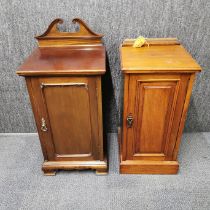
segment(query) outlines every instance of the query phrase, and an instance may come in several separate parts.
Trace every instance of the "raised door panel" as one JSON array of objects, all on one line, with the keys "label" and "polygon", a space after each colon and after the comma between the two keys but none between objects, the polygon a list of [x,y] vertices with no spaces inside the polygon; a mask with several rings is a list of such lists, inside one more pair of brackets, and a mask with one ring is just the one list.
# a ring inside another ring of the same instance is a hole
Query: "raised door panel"
[{"label": "raised door panel", "polygon": [[57,156],[61,156],[66,155],[70,156],[73,155],[84,155],[91,156],[91,119],[88,89],[87,83],[49,83],[45,82],[47,83],[42,83],[42,90],[43,98],[45,102],[52,132],[55,149]]},{"label": "raised door panel", "polygon": [[44,132],[46,137],[51,143],[47,150],[49,154],[53,153],[54,160],[89,160],[98,159],[100,155],[99,147],[101,142],[98,131],[99,127],[98,116],[98,109],[96,85],[96,79],[92,78],[78,77],[69,77],[55,78],[41,78],[33,79],[32,82],[34,89],[38,89],[36,98],[39,105],[40,113],[40,120],[45,120],[48,131]]},{"label": "raised door panel", "polygon": [[145,82],[137,81],[137,95],[135,111],[136,115],[135,118],[137,122],[135,125],[135,140],[134,155],[138,155],[144,153],[164,153],[164,148],[166,135],[165,135],[168,129],[169,125],[169,121],[173,114],[172,111],[174,103],[176,100],[175,92],[177,88],[177,82]]},{"label": "raised door panel", "polygon": [[[176,138],[172,138],[172,134],[179,131],[176,123],[181,116],[182,109],[176,106],[183,106],[184,102],[183,94],[186,93],[186,84],[189,78],[178,75],[131,75],[129,82],[129,103],[126,114],[134,119],[132,126],[125,125],[126,141],[123,145],[127,145],[125,159],[135,160],[142,160],[146,159],[157,160],[169,160],[172,155],[173,149],[170,148],[175,145]],[[123,123],[127,124],[126,119]]]}]

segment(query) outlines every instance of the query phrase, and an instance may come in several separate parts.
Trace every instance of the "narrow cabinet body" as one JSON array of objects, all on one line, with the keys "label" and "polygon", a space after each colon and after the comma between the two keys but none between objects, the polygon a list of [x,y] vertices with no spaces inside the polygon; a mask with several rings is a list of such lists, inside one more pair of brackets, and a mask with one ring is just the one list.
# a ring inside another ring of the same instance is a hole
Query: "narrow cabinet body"
[{"label": "narrow cabinet body", "polygon": [[[44,162],[42,168],[46,175],[53,175],[59,169],[69,170],[74,169],[94,169],[99,174],[103,174],[107,172],[107,165],[104,147],[102,116],[101,76],[105,73],[105,49],[100,41],[102,36],[88,30],[84,32],[70,33],[66,33],[64,38],[60,31],[52,32],[48,31],[48,35],[36,37],[39,42],[39,46],[18,70],[18,74],[25,77],[39,135],[44,157]],[[79,23],[81,30],[85,30],[83,21],[76,19],[75,21]],[[51,24],[52,29],[59,21],[59,19]]]},{"label": "narrow cabinet body", "polygon": [[122,125],[119,129],[120,157],[120,173],[173,174],[177,173],[179,166],[177,159],[178,150],[183,128],[196,71],[200,71],[200,67],[191,57],[179,43],[176,39],[148,39],[150,46],[144,46],[140,48],[133,48],[131,40],[124,42],[121,48],[121,65],[124,78],[124,93],[123,118]]},{"label": "narrow cabinet body", "polygon": [[98,106],[100,106],[100,100],[97,99],[97,85],[100,90],[100,77],[90,76],[92,77],[43,77],[27,78],[27,84],[31,99],[34,108],[34,112],[38,115],[37,122],[37,127],[43,137],[43,143],[47,152],[46,159],[52,161],[90,160],[103,160],[103,149],[99,150],[103,147],[102,135],[98,135],[99,131],[102,131],[102,125],[99,117]]}]

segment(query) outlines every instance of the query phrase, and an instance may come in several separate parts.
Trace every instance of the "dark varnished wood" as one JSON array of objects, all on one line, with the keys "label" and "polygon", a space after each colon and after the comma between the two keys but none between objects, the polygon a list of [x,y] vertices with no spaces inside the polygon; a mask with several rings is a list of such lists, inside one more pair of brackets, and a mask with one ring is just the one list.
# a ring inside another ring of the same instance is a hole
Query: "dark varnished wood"
[{"label": "dark varnished wood", "polygon": [[59,46],[59,47],[64,45],[64,44],[69,46],[76,45],[91,45],[93,44],[98,45],[102,45],[101,40],[103,36],[102,34],[98,34],[92,31],[84,21],[78,18],[76,18],[71,21],[75,23],[79,24],[79,31],[75,32],[60,32],[57,27],[58,24],[62,24],[64,20],[60,19],[56,19],[50,24],[48,28],[42,35],[34,37],[38,40],[39,46],[40,47]]},{"label": "dark varnished wood", "polygon": [[[120,156],[120,173],[172,174],[177,173],[179,166],[177,160],[177,156],[183,128],[192,89],[194,77],[196,72],[201,70],[199,66],[190,56],[178,42],[172,43],[176,40],[166,41],[161,39],[155,43],[151,43],[150,47],[145,46],[142,48],[133,48],[129,42],[121,47],[121,64],[123,68],[124,78],[124,109],[122,130],[119,128]],[[133,117],[133,123],[130,128],[127,124],[127,116]]]},{"label": "dark varnished wood", "polygon": [[69,75],[74,74],[87,75],[105,74],[105,50],[104,46],[70,46],[72,47],[66,46],[62,47],[50,47],[36,48],[33,52],[20,67],[17,72],[20,75],[26,76],[47,75]]},{"label": "dark varnished wood", "polygon": [[[56,19],[51,23],[49,27],[45,33],[41,35],[36,37],[39,43],[39,47],[32,52],[32,53],[19,68],[17,72],[18,75],[26,76],[49,75],[73,75],[71,74],[80,75],[99,75],[105,73],[105,49],[102,43],[101,39],[103,35],[94,33],[82,20],[78,19],[74,19],[73,22],[79,23],[80,27],[79,31],[74,33],[66,32],[60,32],[57,28],[57,24],[63,21],[60,19]],[[81,43],[83,39],[88,44]],[[41,39],[45,44],[40,44]],[[51,43],[53,39],[56,44]],[[96,38],[97,42],[94,41]],[[73,42],[70,44],[68,43]]]},{"label": "dark varnished wood", "polygon": [[[107,162],[104,147],[102,118],[101,75],[105,73],[105,49],[101,41],[102,36],[92,32],[82,20],[77,19],[73,20],[80,24],[80,31],[76,33],[58,32],[56,25],[62,21],[58,20],[52,22],[47,31],[42,35],[37,38],[39,42],[39,47],[26,60],[16,73],[22,76],[25,76],[39,136],[44,157],[44,162],[42,168],[45,175],[55,175],[56,170],[91,169],[96,170],[97,174],[107,174]],[[78,42],[84,39],[89,43],[85,45]],[[56,41],[58,45],[52,44],[52,40]],[[77,42],[71,42],[71,40],[77,40]],[[94,43],[92,40],[98,40]]]}]

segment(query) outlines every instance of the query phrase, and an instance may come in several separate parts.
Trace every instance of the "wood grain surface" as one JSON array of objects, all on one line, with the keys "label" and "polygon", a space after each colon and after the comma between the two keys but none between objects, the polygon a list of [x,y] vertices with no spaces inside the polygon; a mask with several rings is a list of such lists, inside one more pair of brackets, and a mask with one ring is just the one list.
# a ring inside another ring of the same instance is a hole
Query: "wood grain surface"
[{"label": "wood grain surface", "polygon": [[[124,75],[124,102],[123,125],[122,129],[119,129],[120,157],[120,173],[161,174],[174,174],[178,172],[179,166],[177,160],[177,156],[182,133],[193,84],[193,79],[197,71],[201,71],[200,67],[176,40],[155,39],[149,47],[133,48],[131,44],[131,40],[121,47],[121,64]],[[128,124],[128,120],[132,120],[132,124]]]}]

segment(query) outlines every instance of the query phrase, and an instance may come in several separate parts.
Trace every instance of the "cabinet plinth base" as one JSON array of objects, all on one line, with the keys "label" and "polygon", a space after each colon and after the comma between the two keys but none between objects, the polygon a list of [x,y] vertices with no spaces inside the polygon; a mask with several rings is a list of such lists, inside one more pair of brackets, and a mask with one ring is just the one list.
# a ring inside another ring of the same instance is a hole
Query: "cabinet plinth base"
[{"label": "cabinet plinth base", "polygon": [[56,174],[56,170],[54,170],[42,169],[44,173],[45,176],[55,176]]},{"label": "cabinet plinth base", "polygon": [[45,161],[42,166],[42,169],[44,173],[44,175],[54,175],[56,174],[56,170],[88,170],[88,169],[92,170],[96,170],[96,174],[99,175],[103,175],[107,174],[108,169],[107,165],[107,161],[106,159],[102,161]]},{"label": "cabinet plinth base", "polygon": [[179,165],[177,161],[135,161],[130,160],[126,161],[121,161],[120,166],[120,173],[123,174],[177,174],[179,167]]},{"label": "cabinet plinth base", "polygon": [[108,169],[106,168],[102,169],[96,169],[96,175],[107,175],[108,173]]}]

